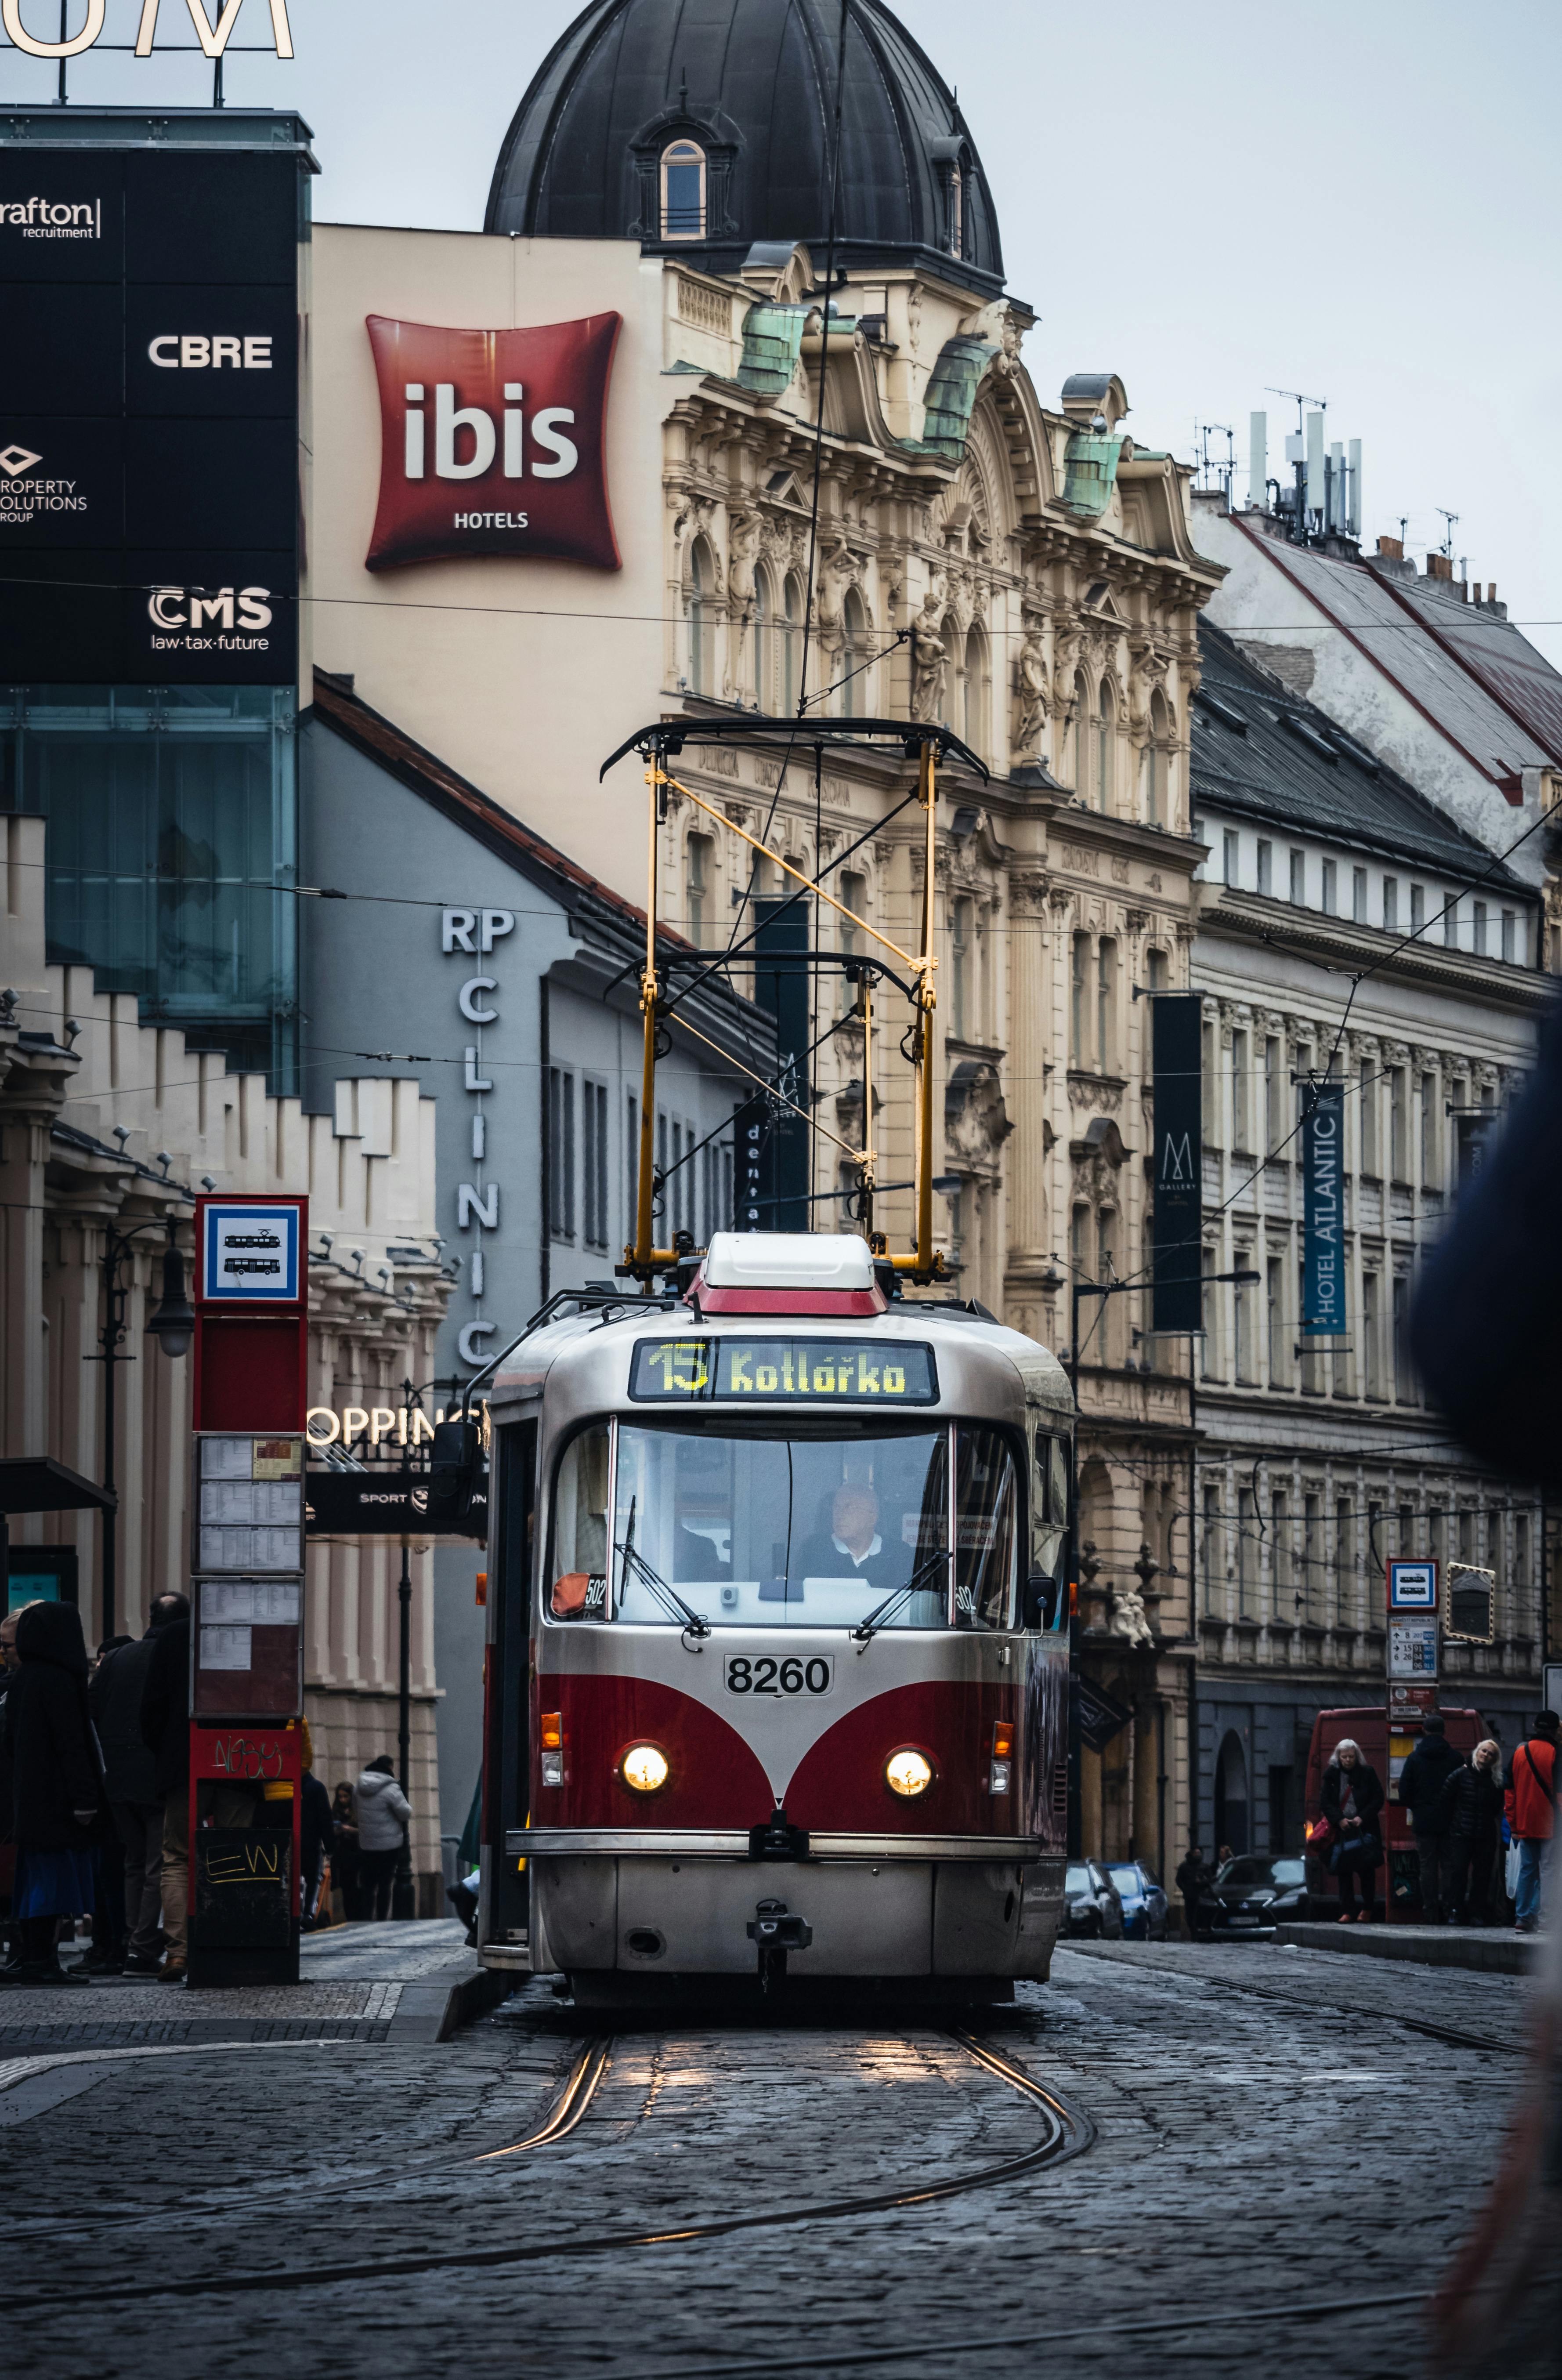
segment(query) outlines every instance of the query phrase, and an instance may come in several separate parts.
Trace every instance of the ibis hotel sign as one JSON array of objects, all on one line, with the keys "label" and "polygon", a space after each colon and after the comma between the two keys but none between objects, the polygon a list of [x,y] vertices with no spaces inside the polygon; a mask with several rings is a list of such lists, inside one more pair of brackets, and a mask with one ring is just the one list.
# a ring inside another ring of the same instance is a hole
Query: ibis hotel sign
[{"label": "ibis hotel sign", "polygon": [[482,555],[571,560],[610,571],[621,566],[610,506],[604,455],[608,391],[622,317],[613,311],[563,323],[508,330],[450,329],[370,315],[368,320],[382,416],[379,504],[367,562],[371,570],[417,562]]}]

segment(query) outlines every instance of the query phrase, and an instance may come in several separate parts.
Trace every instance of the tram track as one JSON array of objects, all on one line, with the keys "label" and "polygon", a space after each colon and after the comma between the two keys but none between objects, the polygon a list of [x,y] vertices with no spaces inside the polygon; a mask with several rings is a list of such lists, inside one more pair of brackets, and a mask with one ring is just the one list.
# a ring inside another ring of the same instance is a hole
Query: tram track
[{"label": "tram track", "polygon": [[[1084,2154],[1096,2138],[1094,2120],[994,2045],[959,2027],[943,2031],[979,2069],[1005,2083],[1041,2113],[1046,2136],[1030,2150],[946,2178],[696,2222],[607,2230],[588,2237],[558,2238],[496,2248],[467,2247],[412,2255],[355,2259],[94,2288],[94,2299],[112,2304],[288,2292],[360,2281],[393,2280],[427,2273],[504,2268],[631,2250],[671,2246],[817,2221],[836,2221],[926,2205],[1012,2182]],[[541,2127],[520,2141],[460,2160],[443,2160],[439,2169],[447,2173],[550,2147],[568,2138],[587,2118],[611,2064],[615,2040],[602,2037],[582,2049]],[[53,2297],[16,2295],[8,2302],[16,2313],[45,2309]]]},{"label": "tram track", "polygon": [[[1172,1984],[1197,1983],[1200,1986],[1277,2004],[1298,2013],[1330,2014],[1297,1995],[1242,1980],[1206,1973],[1188,1975],[1148,1962],[1119,1955],[1114,1949],[1059,1944],[1059,1949],[1068,1948],[1096,1962]],[[1352,2004],[1352,2021],[1366,2017],[1391,2023],[1448,2046],[1520,2058],[1527,2054],[1529,2043],[1508,2041],[1441,2024],[1398,2010],[1377,2009],[1357,2002]]]}]

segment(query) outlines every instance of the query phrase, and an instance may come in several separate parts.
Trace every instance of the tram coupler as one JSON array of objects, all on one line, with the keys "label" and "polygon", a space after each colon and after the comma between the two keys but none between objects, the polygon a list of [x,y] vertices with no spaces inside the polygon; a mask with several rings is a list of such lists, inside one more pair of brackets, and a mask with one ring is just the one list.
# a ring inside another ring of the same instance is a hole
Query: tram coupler
[{"label": "tram coupler", "polygon": [[809,1852],[808,1830],[789,1824],[783,1803],[778,1803],[769,1823],[749,1830],[749,1860],[794,1862],[807,1858]]},{"label": "tram coupler", "polygon": [[746,1925],[747,1937],[757,1944],[758,1978],[762,1993],[768,1994],[786,1978],[788,1949],[804,1949],[810,1946],[813,1937],[811,1925],[801,1916],[789,1912],[784,1901],[768,1898],[757,1904],[756,1918]]}]

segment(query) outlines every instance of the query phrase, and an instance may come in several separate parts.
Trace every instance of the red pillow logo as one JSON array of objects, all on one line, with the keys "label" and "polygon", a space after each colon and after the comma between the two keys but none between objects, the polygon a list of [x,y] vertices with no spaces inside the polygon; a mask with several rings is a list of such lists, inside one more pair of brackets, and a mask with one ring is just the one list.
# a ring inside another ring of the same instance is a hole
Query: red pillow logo
[{"label": "red pillow logo", "polygon": [[382,442],[379,505],[367,565],[373,569],[425,560],[486,555],[565,558],[609,570],[621,567],[606,486],[605,437],[608,386],[622,316],[609,312],[572,322],[505,331],[457,330],[369,316],[381,400]]}]

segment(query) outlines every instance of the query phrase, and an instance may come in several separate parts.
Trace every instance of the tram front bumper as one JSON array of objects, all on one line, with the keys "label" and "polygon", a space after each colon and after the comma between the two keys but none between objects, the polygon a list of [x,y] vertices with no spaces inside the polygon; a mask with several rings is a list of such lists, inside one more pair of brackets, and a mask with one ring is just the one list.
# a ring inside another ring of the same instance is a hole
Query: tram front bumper
[{"label": "tram front bumper", "polygon": [[589,1854],[533,1856],[534,1969],[677,1974],[752,1974],[755,1959],[754,1922],[760,1900],[783,1889],[789,1907],[805,1914],[812,1938],[789,1952],[788,1971],[797,1976],[1046,1975],[1060,1907],[1062,1860],[816,1857],[785,1866],[713,1855],[679,1858]]}]

